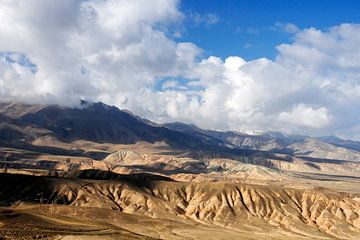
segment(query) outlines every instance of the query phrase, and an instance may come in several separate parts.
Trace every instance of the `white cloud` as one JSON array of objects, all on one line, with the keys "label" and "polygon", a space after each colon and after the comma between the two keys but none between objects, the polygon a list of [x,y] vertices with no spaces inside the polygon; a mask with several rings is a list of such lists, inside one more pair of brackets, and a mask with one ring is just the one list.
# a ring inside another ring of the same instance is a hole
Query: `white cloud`
[{"label": "white cloud", "polygon": [[[350,137],[360,138],[359,109],[360,95],[360,24],[344,24],[325,30],[312,28],[301,30],[289,25],[287,29],[295,34],[292,43],[278,45],[278,54],[275,60],[263,58],[247,61],[238,56],[222,59],[215,56],[202,57],[202,50],[192,43],[178,42],[170,37],[184,18],[175,0],[155,0],[150,3],[146,0],[89,0],[85,1],[71,0],[58,1],[42,0],[27,1],[13,0],[0,0],[0,86],[0,96],[2,100],[14,99],[38,102],[54,102],[71,105],[84,98],[116,105],[156,121],[182,121],[195,123],[203,127],[216,129],[277,130],[296,133],[329,134],[335,133]],[[172,79],[167,82],[163,79]]]},{"label": "white cloud", "polygon": [[[112,0],[106,1],[95,0],[89,1],[80,1],[74,0],[58,1],[36,0],[31,2],[27,1],[4,1],[0,1],[0,15],[3,20],[0,25],[0,52],[20,53],[25,55],[38,67],[38,72],[23,79],[30,84],[29,90],[33,94],[32,98],[55,98],[67,99],[72,102],[77,102],[80,97],[105,98],[109,95],[119,94],[152,84],[154,77],[175,74],[177,70],[187,66],[187,59],[198,51],[195,45],[184,43],[177,43],[166,37],[166,26],[172,22],[179,20],[182,16],[177,7],[177,1],[168,1],[160,0],[152,2],[151,6],[144,8],[148,1],[116,1]],[[1,78],[5,85],[10,86],[9,82],[16,80]],[[13,89],[8,90],[12,92],[17,91],[17,84],[13,84]],[[8,63],[8,68],[14,68],[14,64]],[[24,94],[15,94],[19,97],[28,97]]]},{"label": "white cloud", "polygon": [[279,119],[282,121],[296,125],[309,127],[314,128],[321,128],[325,127],[329,125],[331,120],[327,109],[323,107],[317,108],[313,108],[304,104],[301,103],[293,108],[290,112],[281,112],[279,115]]}]

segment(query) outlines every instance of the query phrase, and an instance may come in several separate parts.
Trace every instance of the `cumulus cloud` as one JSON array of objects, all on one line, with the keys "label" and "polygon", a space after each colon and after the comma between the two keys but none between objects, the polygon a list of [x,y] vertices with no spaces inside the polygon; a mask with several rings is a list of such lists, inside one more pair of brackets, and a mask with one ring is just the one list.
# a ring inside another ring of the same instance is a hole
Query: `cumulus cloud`
[{"label": "cumulus cloud", "polygon": [[360,138],[359,124],[360,110],[360,51],[358,47],[360,40],[360,24],[343,24],[324,30],[310,28],[301,30],[290,25],[286,27],[294,35],[291,43],[278,45],[278,56],[273,60],[263,58],[247,61],[236,55],[223,59],[214,56],[203,57],[201,48],[189,42],[176,41],[171,37],[186,16],[179,11],[179,2],[175,0],[153,0],[150,5],[147,0],[89,0],[85,1],[71,0],[58,1],[42,0],[27,1],[13,0],[0,0],[0,86],[0,96],[2,100],[17,100],[75,105],[82,99],[100,101],[133,111],[137,114],[160,122],[179,121],[190,122],[206,128],[226,130],[279,130],[292,133],[319,134],[339,134],[350,137]]},{"label": "cumulus cloud", "polygon": [[324,107],[318,108],[316,109],[311,107],[304,104],[299,104],[292,109],[291,112],[281,112],[279,115],[279,119],[286,122],[296,125],[309,127],[314,128],[322,128],[327,126],[330,122],[330,117],[328,113],[328,110]]},{"label": "cumulus cloud", "polygon": [[160,0],[152,2],[151,6],[143,7],[148,1],[117,1],[113,0],[105,1],[96,0],[88,1],[69,0],[61,1],[36,0],[31,2],[27,1],[12,1],[2,0],[0,4],[0,18],[3,20],[0,25],[0,52],[7,54],[22,54],[37,66],[38,72],[28,75],[18,74],[22,70],[17,63],[10,62],[3,59],[2,63],[8,76],[11,70],[18,78],[1,76],[2,83],[10,95],[19,90],[16,81],[26,82],[28,92],[32,96],[27,96],[26,91],[21,94],[14,94],[20,97],[25,97],[59,100],[66,100],[76,102],[83,97],[108,100],[117,98],[117,105],[125,101],[131,91],[152,84],[155,78],[174,74],[187,66],[194,57],[200,50],[194,45],[190,43],[176,43],[167,37],[167,26],[183,17],[177,8],[177,1]]}]

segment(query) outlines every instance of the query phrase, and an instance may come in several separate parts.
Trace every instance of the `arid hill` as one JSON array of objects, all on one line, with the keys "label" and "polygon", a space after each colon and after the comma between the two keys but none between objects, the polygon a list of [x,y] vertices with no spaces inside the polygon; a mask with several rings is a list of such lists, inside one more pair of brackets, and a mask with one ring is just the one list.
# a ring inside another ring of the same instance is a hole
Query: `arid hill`
[{"label": "arid hill", "polygon": [[[306,190],[245,184],[221,183],[183,183],[164,180],[160,181],[155,177],[120,176],[115,180],[66,179],[0,174],[0,202],[4,205],[17,205],[16,211],[23,211],[31,206],[39,207],[39,195],[43,199],[43,213],[51,214],[53,204],[60,204],[59,212],[74,211],[74,215],[80,217],[89,214],[97,214],[101,220],[99,226],[105,226],[105,222],[113,224],[109,227],[112,231],[118,223],[113,217],[115,213],[131,215],[135,218],[158,219],[162,227],[161,231],[144,222],[143,228],[127,226],[120,226],[136,234],[165,239],[182,239],[186,237],[194,239],[227,239],[231,237],[241,237],[245,239],[258,239],[267,236],[277,239],[312,239],[316,238],[329,239],[333,238],[356,239],[360,238],[360,194],[333,192],[323,189]],[[214,231],[218,228],[222,235],[205,236],[200,233],[207,227]],[[102,215],[101,211],[108,211],[112,213],[108,218]],[[6,226],[8,222],[0,217],[0,223]],[[186,230],[181,227],[193,225],[191,230]]]}]

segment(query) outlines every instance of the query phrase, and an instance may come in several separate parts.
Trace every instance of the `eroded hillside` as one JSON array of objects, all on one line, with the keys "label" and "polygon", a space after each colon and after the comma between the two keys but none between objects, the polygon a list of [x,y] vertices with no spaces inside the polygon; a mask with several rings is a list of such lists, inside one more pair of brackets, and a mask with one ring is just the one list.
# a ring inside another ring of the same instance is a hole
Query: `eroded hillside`
[{"label": "eroded hillside", "polygon": [[[170,221],[174,222],[173,226],[180,226],[186,224],[194,224],[194,230],[186,233],[189,237],[196,239],[204,239],[199,233],[203,227],[209,227],[228,232],[221,238],[226,240],[226,236],[245,236],[249,239],[256,239],[260,236],[271,236],[277,239],[302,238],[320,238],[327,239],[331,238],[354,239],[360,239],[360,194],[335,192],[320,188],[309,190],[263,186],[238,183],[187,183],[159,180],[155,177],[150,178],[146,176],[120,176],[115,180],[62,179],[55,178],[9,175],[1,174],[0,198],[2,204],[25,206],[21,203],[35,204],[38,200],[38,193],[43,194],[44,203],[52,203],[79,209],[77,214],[82,216],[82,209],[93,209],[95,214],[98,211],[108,211],[114,213],[129,214],[136,218],[156,219],[162,223],[163,228],[160,234],[156,229],[152,231],[145,226],[143,230],[131,231],[141,234],[147,232],[148,236],[161,238],[168,237],[183,239],[185,237],[175,234],[173,227],[165,225]],[[117,225],[113,217],[108,219],[102,216],[102,221]]]}]

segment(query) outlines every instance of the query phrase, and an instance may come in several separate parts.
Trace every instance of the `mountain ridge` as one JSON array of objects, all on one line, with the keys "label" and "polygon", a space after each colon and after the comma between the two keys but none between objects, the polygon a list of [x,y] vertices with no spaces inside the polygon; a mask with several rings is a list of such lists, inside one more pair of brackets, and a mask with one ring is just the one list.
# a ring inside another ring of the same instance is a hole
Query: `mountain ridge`
[{"label": "mountain ridge", "polygon": [[80,139],[103,143],[112,143],[133,144],[139,141],[143,141],[151,143],[158,142],[164,142],[177,148],[182,148],[215,151],[219,152],[238,153],[246,151],[255,151],[295,155],[309,157],[360,161],[360,142],[342,139],[334,136],[322,137],[312,137],[297,135],[286,135],[279,132],[266,132],[262,134],[254,135],[233,131],[218,131],[203,129],[193,124],[187,124],[178,122],[159,124],[140,117],[126,110],[121,110],[114,106],[110,106],[100,102],[96,103],[82,102],[79,106],[74,108],[55,105],[41,105],[10,102],[1,102],[0,107],[0,135],[3,142],[17,144],[30,143],[42,136],[53,136],[62,141],[69,142]]},{"label": "mountain ridge", "polygon": [[[221,140],[228,146],[242,149],[257,150],[276,153],[296,155],[306,156],[318,158],[324,158],[346,160],[360,160],[360,142],[349,140],[345,140],[334,136],[316,137],[312,137],[301,135],[285,135],[279,132],[266,132],[262,134],[254,135],[233,131],[226,131],[226,132],[202,129],[192,124],[176,123],[169,123],[164,125],[169,128],[177,131],[195,135],[199,135],[217,138]],[[324,152],[329,152],[332,154],[327,154]],[[335,152],[341,152],[338,154]]]}]

